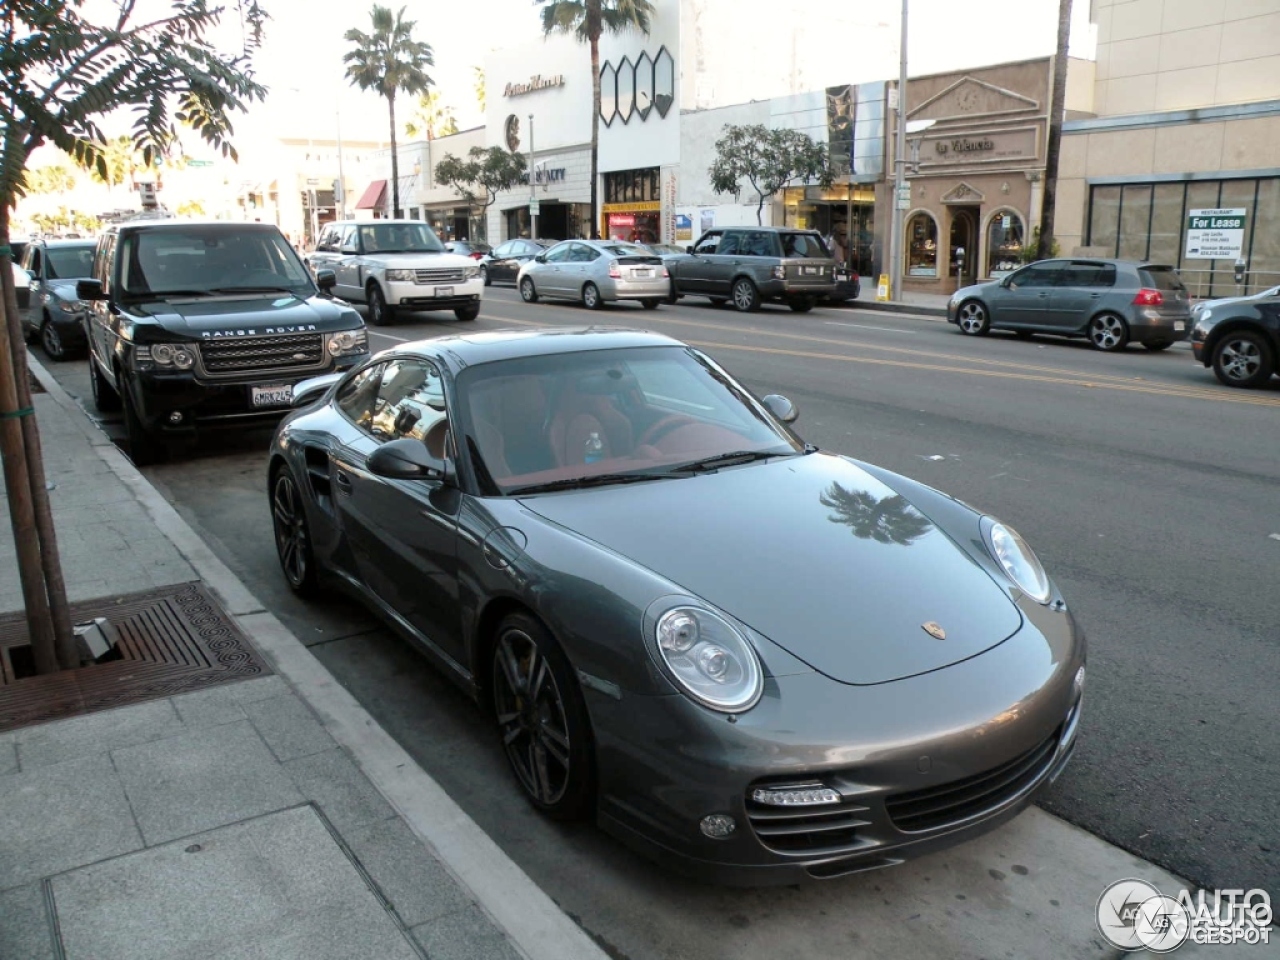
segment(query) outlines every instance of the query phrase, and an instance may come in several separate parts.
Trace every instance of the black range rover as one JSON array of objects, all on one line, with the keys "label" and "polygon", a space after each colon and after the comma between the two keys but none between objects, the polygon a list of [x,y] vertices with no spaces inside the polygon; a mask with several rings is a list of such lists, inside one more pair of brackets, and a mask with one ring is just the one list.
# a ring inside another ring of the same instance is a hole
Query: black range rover
[{"label": "black range rover", "polygon": [[145,221],[110,226],[97,241],[92,279],[79,281],[77,293],[89,306],[86,318],[93,397],[100,411],[123,409],[132,458],[139,464],[153,461],[164,449],[192,440],[199,426],[248,424],[278,419],[291,405],[293,384],[305,379],[350,368],[369,355],[364,321],[352,307],[328,294],[335,280],[331,271],[319,271],[315,280],[276,225],[258,223]]}]

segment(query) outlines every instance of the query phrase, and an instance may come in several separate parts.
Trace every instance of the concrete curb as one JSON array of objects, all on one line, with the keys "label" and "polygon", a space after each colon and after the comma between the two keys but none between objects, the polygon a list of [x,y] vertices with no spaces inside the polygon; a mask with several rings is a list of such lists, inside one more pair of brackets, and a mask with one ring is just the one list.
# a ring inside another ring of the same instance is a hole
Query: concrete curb
[{"label": "concrete curb", "polygon": [[931,319],[946,319],[946,308],[893,302],[883,302],[859,299],[850,302],[849,306],[858,309],[863,309],[927,317]]},{"label": "concrete curb", "polygon": [[[272,613],[250,592],[113,443],[91,443],[96,453],[128,488],[160,529],[208,586],[289,686],[315,711],[329,734],[351,754],[359,767],[425,845],[529,960],[605,960],[606,955],[470,818]],[[31,373],[51,398],[71,416],[85,418],[85,412],[37,360],[29,355]]]}]

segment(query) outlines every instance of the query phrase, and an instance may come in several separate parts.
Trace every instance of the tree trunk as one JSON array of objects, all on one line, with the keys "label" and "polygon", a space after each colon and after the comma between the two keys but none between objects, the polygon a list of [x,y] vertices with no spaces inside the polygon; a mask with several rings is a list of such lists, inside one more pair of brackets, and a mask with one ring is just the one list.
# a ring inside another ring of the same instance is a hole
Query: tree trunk
[{"label": "tree trunk", "polygon": [[1054,242],[1056,191],[1064,114],[1068,63],[1072,0],[1060,0],[1057,43],[1057,51],[1055,55],[1048,136],[1046,147],[1046,162],[1037,259],[1050,258]]},{"label": "tree trunk", "polygon": [[394,220],[400,217],[399,181],[395,112],[395,100],[394,93],[388,97],[390,122],[391,165],[392,173],[392,198],[391,215]]},{"label": "tree trunk", "polygon": [[601,95],[599,49],[599,16],[597,11],[597,28],[590,33],[590,47],[592,74],[592,86],[593,90],[590,159],[590,195],[591,221],[590,236],[594,238],[600,237],[600,213],[598,207],[598,159],[599,125],[601,106]]},{"label": "tree trunk", "polygon": [[21,413],[26,407],[19,403],[18,376],[26,377],[25,353],[15,359],[7,331],[20,325],[9,250],[9,209],[0,201],[0,246],[4,251],[0,258],[0,304],[3,308],[6,334],[0,341],[0,449],[22,591],[34,661],[38,674],[57,672],[59,668],[52,617],[44,582],[39,537],[31,491],[31,475],[21,420],[31,418]]}]

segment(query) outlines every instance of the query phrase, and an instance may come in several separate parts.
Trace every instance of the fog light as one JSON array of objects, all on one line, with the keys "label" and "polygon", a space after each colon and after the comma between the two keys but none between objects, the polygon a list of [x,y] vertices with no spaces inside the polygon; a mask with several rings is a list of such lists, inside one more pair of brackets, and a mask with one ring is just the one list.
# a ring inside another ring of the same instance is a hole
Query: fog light
[{"label": "fog light", "polygon": [[708,837],[714,839],[723,839],[732,835],[736,828],[736,823],[731,816],[723,814],[712,814],[703,818],[700,823],[700,830]]},{"label": "fog light", "polygon": [[755,788],[751,797],[757,803],[774,806],[806,806],[832,804],[841,802],[840,794],[831,788],[816,783]]},{"label": "fog light", "polygon": [[173,411],[168,416],[168,422],[171,424],[179,424],[183,421],[184,417],[183,413],[179,411]]}]

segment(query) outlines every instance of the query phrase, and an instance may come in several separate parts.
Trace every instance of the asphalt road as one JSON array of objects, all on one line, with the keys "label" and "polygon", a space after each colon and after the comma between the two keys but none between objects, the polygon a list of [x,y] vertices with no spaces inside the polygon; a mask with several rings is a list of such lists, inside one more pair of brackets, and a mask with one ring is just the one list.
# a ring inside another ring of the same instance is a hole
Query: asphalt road
[{"label": "asphalt road", "polygon": [[[375,350],[402,340],[513,326],[599,323],[653,328],[693,343],[711,353],[758,394],[781,392],[799,404],[801,436],[824,448],[881,464],[953,494],[1015,526],[1031,542],[1086,626],[1091,644],[1085,714],[1077,757],[1043,804],[1048,810],[1203,886],[1280,891],[1280,764],[1275,749],[1280,662],[1280,381],[1252,393],[1222,388],[1182,344],[1158,355],[1133,346],[1119,356],[1096,353],[1083,343],[996,335],[973,340],[934,320],[855,309],[820,309],[803,316],[775,306],[747,316],[690,299],[651,313],[626,304],[595,315],[569,304],[524,305],[512,290],[493,288],[475,324],[425,313],[372,333]],[[474,818],[539,884],[619,957],[722,956],[722,936],[784,907],[810,909],[814,949],[822,945],[823,892],[729,893],[683,883],[639,860],[592,827],[548,824],[521,801],[487,722],[453,686],[361,609],[340,599],[306,606],[289,594],[277,570],[265,493],[264,456],[269,430],[206,439],[190,458],[144,470],[240,576]],[[71,393],[89,400],[86,366],[77,362],[49,366]]]}]

